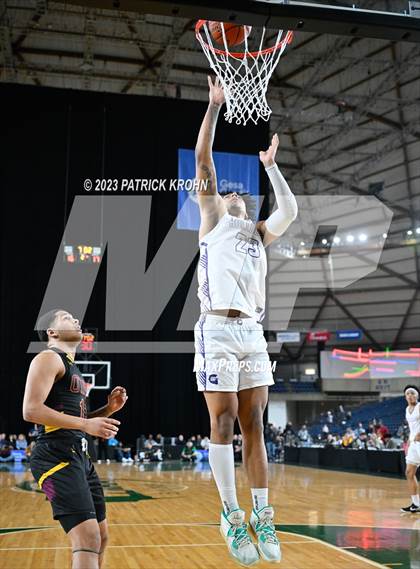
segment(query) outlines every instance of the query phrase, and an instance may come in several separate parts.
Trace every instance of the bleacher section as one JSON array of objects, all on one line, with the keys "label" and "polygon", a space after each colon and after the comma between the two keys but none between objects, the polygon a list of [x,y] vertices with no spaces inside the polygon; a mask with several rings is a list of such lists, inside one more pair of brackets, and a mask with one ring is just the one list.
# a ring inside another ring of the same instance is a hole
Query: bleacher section
[{"label": "bleacher section", "polygon": [[352,414],[351,420],[347,420],[345,425],[334,415],[334,423],[326,423],[325,419],[320,420],[319,422],[311,426],[309,430],[312,436],[315,437],[320,433],[324,424],[328,425],[329,429],[332,434],[342,434],[346,427],[356,428],[359,422],[363,423],[364,428],[368,428],[369,422],[375,418],[382,421],[389,429],[391,434],[394,434],[397,429],[405,421],[405,414],[406,402],[404,397],[394,397],[381,402],[371,402],[351,410]]},{"label": "bleacher section", "polygon": [[270,387],[270,392],[283,393],[316,393],[320,391],[320,389],[315,382],[304,381],[306,382],[289,380],[287,381],[281,381],[277,380],[277,381],[274,385]]}]

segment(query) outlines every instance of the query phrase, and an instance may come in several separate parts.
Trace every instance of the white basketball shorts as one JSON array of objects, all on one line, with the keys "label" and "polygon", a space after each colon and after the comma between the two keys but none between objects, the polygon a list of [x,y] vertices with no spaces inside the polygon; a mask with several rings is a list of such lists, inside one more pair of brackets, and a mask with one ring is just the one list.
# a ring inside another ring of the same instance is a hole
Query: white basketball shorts
[{"label": "white basketball shorts", "polygon": [[267,343],[264,337],[262,325],[252,318],[233,318],[219,315],[207,314],[202,314],[195,327],[195,356],[194,367],[199,391],[218,391],[235,392],[245,389],[274,384],[271,364],[267,351]]},{"label": "white basketball shorts", "polygon": [[406,463],[418,466],[420,465],[420,442],[412,441],[409,445],[408,451],[406,457]]}]

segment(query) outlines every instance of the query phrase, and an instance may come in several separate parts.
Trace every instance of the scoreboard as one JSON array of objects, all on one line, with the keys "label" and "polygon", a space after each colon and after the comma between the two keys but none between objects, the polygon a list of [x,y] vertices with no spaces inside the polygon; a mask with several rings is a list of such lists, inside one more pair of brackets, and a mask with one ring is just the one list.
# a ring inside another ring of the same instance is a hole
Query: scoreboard
[{"label": "scoreboard", "polygon": [[64,244],[64,261],[71,264],[81,263],[88,264],[96,263],[100,263],[102,259],[102,246],[88,244],[84,244],[72,245]]}]

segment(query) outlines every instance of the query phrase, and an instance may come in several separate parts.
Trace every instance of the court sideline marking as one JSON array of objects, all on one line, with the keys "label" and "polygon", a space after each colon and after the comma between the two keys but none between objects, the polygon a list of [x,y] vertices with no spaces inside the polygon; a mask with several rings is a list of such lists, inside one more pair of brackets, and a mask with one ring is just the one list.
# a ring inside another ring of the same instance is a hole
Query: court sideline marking
[{"label": "court sideline marking", "polygon": [[[310,536],[303,536],[309,539],[325,545],[328,547],[346,554],[359,561],[363,561],[377,568],[383,569],[387,569],[387,567],[374,561],[357,554],[353,553],[347,549],[341,548],[320,539]],[[283,532],[279,531],[284,534],[293,535],[302,535],[300,534],[293,534],[295,533],[285,531]]]},{"label": "court sideline marking", "polygon": [[[111,527],[138,526],[161,526],[210,527],[218,526],[219,524],[212,522],[178,522],[156,523],[146,523],[142,522],[136,523],[134,522],[130,523],[120,522],[107,524]],[[8,528],[9,527],[0,528],[0,537],[15,533],[52,530],[61,529],[61,527],[58,523],[57,525],[32,528],[31,527],[25,528],[14,527]],[[332,527],[359,528],[386,529],[394,530],[413,531],[420,529],[420,528],[408,528],[392,526],[362,525],[326,524],[315,524],[320,527]],[[299,534],[291,532],[287,532],[281,529],[276,529],[276,531],[283,533],[289,533],[293,535],[302,535],[302,537],[316,539],[311,536],[307,536],[303,534]],[[311,527],[309,524],[284,524],[285,526],[302,525],[307,525]],[[415,523],[420,522],[419,518]],[[325,543],[321,539],[320,542]]]},{"label": "court sideline marking", "polygon": [[[226,542],[222,541],[217,543],[187,544],[153,544],[145,545],[147,544],[138,545],[134,544],[130,545],[108,545],[106,549],[121,548],[159,548],[188,547],[226,546]],[[20,547],[0,548],[0,551],[24,551],[47,550],[62,550],[71,549],[71,546],[46,546],[44,547]],[[308,541],[298,540],[300,541],[291,541],[283,542],[283,545],[289,544],[312,545],[316,544],[316,540],[311,541],[308,537]],[[349,549],[347,547],[342,549]]]}]

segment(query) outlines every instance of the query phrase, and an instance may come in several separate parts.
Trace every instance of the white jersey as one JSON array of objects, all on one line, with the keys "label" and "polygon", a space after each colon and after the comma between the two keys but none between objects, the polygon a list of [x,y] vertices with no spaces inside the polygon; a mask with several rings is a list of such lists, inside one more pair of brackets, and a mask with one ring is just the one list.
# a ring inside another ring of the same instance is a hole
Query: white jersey
[{"label": "white jersey", "polygon": [[409,407],[406,408],[406,419],[409,427],[410,433],[409,438],[410,442],[414,441],[416,435],[420,433],[420,403],[417,403],[411,414],[409,411]]},{"label": "white jersey", "polygon": [[214,228],[200,240],[200,258],[198,268],[198,296],[200,300],[202,313],[218,309],[236,309],[259,321],[263,320],[265,309],[265,281],[267,270],[267,260],[264,245],[253,221],[238,218],[225,213]]}]

